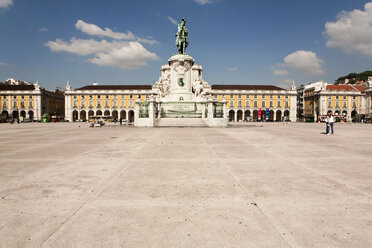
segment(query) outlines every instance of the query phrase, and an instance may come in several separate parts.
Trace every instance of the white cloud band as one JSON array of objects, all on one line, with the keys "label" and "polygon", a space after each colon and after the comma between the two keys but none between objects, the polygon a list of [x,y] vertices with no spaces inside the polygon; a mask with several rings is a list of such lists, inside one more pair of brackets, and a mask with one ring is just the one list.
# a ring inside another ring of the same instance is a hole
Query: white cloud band
[{"label": "white cloud band", "polygon": [[286,75],[290,72],[286,69],[291,69],[309,76],[319,76],[325,74],[325,70],[322,68],[324,63],[315,53],[310,51],[299,50],[295,52],[290,54],[284,58],[284,63],[272,67],[273,73],[276,75]]},{"label": "white cloud band", "polygon": [[365,9],[364,11],[356,9],[350,12],[341,12],[337,17],[337,22],[327,22],[325,25],[325,31],[324,33],[327,39],[327,43],[326,44],[328,47],[337,48],[347,53],[356,52],[369,56],[372,56],[372,2],[368,2],[370,3],[365,4]]},{"label": "white cloud band", "polygon": [[7,8],[13,5],[13,0],[0,0],[0,8]]},{"label": "white cloud band", "polygon": [[99,66],[105,66],[118,67],[125,70],[128,69],[135,69],[146,65],[146,60],[156,60],[160,58],[157,55],[147,50],[141,43],[151,43],[153,44],[157,41],[139,38],[130,32],[126,33],[113,32],[110,28],[101,29],[96,25],[87,23],[81,20],[78,20],[74,27],[89,35],[104,36],[115,39],[112,41],[108,41],[104,39],[99,41],[92,39],[78,39],[73,37],[70,41],[64,41],[60,39],[56,39],[55,41],[48,41],[45,45],[55,52],[67,52],[82,56],[94,55],[93,58],[89,58],[88,61]]}]

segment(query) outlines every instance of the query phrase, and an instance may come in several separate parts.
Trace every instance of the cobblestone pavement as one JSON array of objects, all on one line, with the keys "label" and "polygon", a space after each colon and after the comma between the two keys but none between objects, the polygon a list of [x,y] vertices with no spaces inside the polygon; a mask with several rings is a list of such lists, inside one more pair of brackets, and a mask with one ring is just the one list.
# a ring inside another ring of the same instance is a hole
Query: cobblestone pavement
[{"label": "cobblestone pavement", "polygon": [[336,124],[334,135],[324,135],[325,124],[285,123],[250,123],[227,128],[141,128],[113,126],[104,128],[89,128],[87,123],[27,123],[23,124],[0,124],[0,247],[238,247],[372,247],[372,125],[348,124]]}]

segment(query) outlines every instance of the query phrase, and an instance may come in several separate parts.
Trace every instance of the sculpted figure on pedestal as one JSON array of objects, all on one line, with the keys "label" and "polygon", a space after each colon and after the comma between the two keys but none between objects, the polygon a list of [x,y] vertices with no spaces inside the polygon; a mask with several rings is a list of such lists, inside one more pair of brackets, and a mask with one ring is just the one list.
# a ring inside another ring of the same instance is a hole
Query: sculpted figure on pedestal
[{"label": "sculpted figure on pedestal", "polygon": [[185,54],[186,47],[188,46],[188,30],[185,25],[186,23],[186,21],[184,17],[179,25],[178,23],[178,30],[175,36],[176,36],[176,44],[178,51],[179,54]]}]

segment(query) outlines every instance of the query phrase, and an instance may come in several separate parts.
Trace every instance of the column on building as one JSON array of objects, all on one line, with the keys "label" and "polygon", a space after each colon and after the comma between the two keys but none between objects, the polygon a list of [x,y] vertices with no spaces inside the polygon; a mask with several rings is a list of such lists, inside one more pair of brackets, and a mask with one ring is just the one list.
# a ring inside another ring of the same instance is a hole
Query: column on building
[{"label": "column on building", "polygon": [[291,94],[290,110],[290,117],[289,117],[291,121],[292,122],[296,122],[297,120],[297,96],[296,92],[293,92],[292,96]]}]

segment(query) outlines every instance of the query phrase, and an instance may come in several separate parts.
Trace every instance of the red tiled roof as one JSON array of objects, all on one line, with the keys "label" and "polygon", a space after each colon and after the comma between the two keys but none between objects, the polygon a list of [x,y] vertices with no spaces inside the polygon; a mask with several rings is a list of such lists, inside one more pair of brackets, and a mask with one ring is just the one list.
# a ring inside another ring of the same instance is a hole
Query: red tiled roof
[{"label": "red tiled roof", "polygon": [[359,91],[364,92],[365,90],[366,89],[362,86],[345,85],[327,85],[326,90],[335,91]]},{"label": "red tiled roof", "polygon": [[212,90],[283,90],[285,89],[276,86],[270,85],[212,85]]},{"label": "red tiled roof", "polygon": [[365,91],[365,87],[360,85],[353,85],[353,87],[357,89],[357,90],[362,92],[363,94]]},{"label": "red tiled roof", "polygon": [[153,86],[149,85],[89,85],[76,89],[77,90],[151,90]]}]

